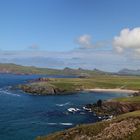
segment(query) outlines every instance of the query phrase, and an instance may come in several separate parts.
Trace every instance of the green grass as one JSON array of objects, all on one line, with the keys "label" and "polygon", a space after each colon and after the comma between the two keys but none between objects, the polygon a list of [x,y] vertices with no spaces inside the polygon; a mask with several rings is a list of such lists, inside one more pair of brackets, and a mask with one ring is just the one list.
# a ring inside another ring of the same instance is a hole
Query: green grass
[{"label": "green grass", "polygon": [[127,138],[123,140],[140,140],[140,126],[138,126],[138,129]]},{"label": "green grass", "polygon": [[140,103],[140,96],[137,96],[133,97],[124,97],[113,99],[114,101],[123,102],[137,103]]},{"label": "green grass", "polygon": [[88,89],[89,88],[119,88],[128,89],[139,90],[140,88],[140,77],[118,76],[95,76],[91,78],[70,78],[57,79],[56,81],[52,82],[52,84],[57,83],[65,83],[70,84],[71,82],[71,84],[83,86],[83,87]]},{"label": "green grass", "polygon": [[116,120],[117,118],[117,120],[124,119],[131,117],[140,117],[140,110],[135,111],[131,112],[130,112],[117,116]]}]

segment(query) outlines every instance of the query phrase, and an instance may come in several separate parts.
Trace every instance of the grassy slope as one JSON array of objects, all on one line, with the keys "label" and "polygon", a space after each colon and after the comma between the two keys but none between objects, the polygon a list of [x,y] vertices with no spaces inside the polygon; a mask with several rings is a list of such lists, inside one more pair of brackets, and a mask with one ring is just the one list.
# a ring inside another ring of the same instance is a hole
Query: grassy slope
[{"label": "grassy slope", "polygon": [[114,101],[123,102],[136,103],[140,103],[140,96],[137,96],[133,97],[129,97],[125,98],[125,97],[123,98],[119,98],[113,99]]},{"label": "grassy slope", "polygon": [[[133,118],[140,117],[140,111],[134,111],[136,112],[132,112],[121,115],[114,119],[110,121],[106,121],[98,122],[94,124],[89,124],[77,126],[77,127],[66,130],[61,132],[56,132],[58,133],[51,134],[47,136],[42,137],[38,137],[37,140],[60,140],[64,138],[68,140],[70,140],[74,139],[77,134],[80,136],[81,135],[85,135],[91,137],[96,135],[100,133],[101,132],[112,123],[119,122],[123,120],[125,120],[129,118]],[[127,140],[139,140],[140,132],[140,126],[138,126],[138,129],[133,133],[125,138]],[[67,135],[69,136],[66,138],[66,136]]]},{"label": "grassy slope", "polygon": [[97,70],[90,70],[78,69],[74,69],[66,68],[61,70],[59,69],[43,68],[39,68],[31,66],[24,66],[8,63],[0,63],[0,72],[7,73],[14,73],[18,74],[16,73],[23,74],[43,74],[58,75],[73,75],[88,76],[98,74],[110,74],[108,73]]},{"label": "grassy slope", "polygon": [[98,76],[94,76],[91,78],[76,78],[68,79],[70,78],[66,79],[67,78],[60,79],[56,79],[52,82],[50,83],[59,87],[63,87],[63,84],[68,85],[72,85],[73,87],[73,85],[78,87],[81,86],[86,89],[91,88],[119,88],[128,89],[139,90],[140,86],[140,77],[122,76],[109,76],[111,75],[107,76],[99,75]]},{"label": "grassy slope", "polygon": [[3,72],[19,73],[28,74],[56,74],[62,71],[59,70],[46,68],[40,68],[29,66],[24,66],[13,64],[2,64],[1,62],[0,67],[0,71]]}]

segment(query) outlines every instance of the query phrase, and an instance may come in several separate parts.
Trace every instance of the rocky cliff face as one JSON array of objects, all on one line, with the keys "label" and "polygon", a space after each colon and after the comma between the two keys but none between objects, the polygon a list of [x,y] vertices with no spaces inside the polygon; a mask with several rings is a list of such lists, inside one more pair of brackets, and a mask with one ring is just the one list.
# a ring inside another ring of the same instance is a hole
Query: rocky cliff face
[{"label": "rocky cliff face", "polygon": [[20,89],[21,89],[25,92],[39,95],[41,94],[42,95],[53,95],[60,94],[61,92],[61,94],[65,91],[61,91],[60,89],[54,87],[48,86],[41,87],[37,86],[22,85],[21,84]]},{"label": "rocky cliff face", "polygon": [[112,102],[111,101],[109,102],[110,101],[103,103],[103,109],[111,111],[113,114],[117,115],[125,113],[130,112],[137,110],[140,110],[140,103],[135,103],[121,102],[114,102],[116,101]]},{"label": "rocky cliff face", "polygon": [[105,103],[104,101],[100,107],[98,106],[96,105],[98,104],[90,104],[85,107],[89,108],[98,115],[113,115],[117,116],[117,115],[125,113],[130,112],[137,110],[140,110],[140,103],[133,103],[125,102],[109,101],[105,101]]}]

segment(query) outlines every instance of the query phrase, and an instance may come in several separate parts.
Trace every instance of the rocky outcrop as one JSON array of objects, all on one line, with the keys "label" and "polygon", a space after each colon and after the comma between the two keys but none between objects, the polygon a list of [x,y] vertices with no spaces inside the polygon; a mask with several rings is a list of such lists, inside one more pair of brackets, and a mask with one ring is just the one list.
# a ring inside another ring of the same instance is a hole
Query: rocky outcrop
[{"label": "rocky outcrop", "polygon": [[33,80],[28,81],[32,83],[35,82],[47,82],[52,81],[48,78],[44,77],[40,78]]},{"label": "rocky outcrop", "polygon": [[140,110],[140,103],[134,103],[124,102],[110,101],[107,101],[103,102],[101,106],[98,106],[96,102],[96,104],[91,104],[85,105],[87,106],[85,107],[90,109],[98,115],[114,115],[114,116],[125,113],[130,112],[137,110]]},{"label": "rocky outcrop", "polygon": [[132,96],[140,96],[140,91],[133,93]]},{"label": "rocky outcrop", "polygon": [[64,95],[73,94],[78,92],[82,90],[78,88],[72,90],[68,90],[63,88],[59,88],[55,86],[49,84],[44,86],[45,85],[39,85],[29,84],[25,84],[23,85],[19,85],[19,89],[20,89],[25,92],[30,94],[30,93],[34,95]]},{"label": "rocky outcrop", "polygon": [[40,87],[38,86],[32,86],[26,85],[22,85],[21,84],[20,89],[22,89],[24,92],[29,93],[36,95],[53,95],[64,94],[64,91],[61,90],[57,88],[49,86]]}]

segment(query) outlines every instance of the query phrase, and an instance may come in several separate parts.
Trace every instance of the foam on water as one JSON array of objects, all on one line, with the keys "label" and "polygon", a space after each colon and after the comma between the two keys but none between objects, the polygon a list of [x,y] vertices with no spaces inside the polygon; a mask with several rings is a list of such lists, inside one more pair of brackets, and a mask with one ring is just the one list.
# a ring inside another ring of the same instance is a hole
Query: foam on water
[{"label": "foam on water", "polygon": [[[50,122],[46,123],[39,123],[41,122],[37,123],[34,122],[34,124],[45,125],[55,126],[53,125],[58,126],[56,125],[68,126],[75,125],[72,123],[67,123],[63,122],[57,123],[52,122],[48,123]],[[32,123],[33,125],[33,122]]]},{"label": "foam on water", "polygon": [[65,123],[62,122],[58,123],[46,123],[49,125],[60,125],[69,126],[74,124],[72,123]]},{"label": "foam on water", "polygon": [[56,104],[56,106],[58,106],[62,107],[70,104],[70,102],[67,102],[63,104]]},{"label": "foam on water", "polygon": [[12,92],[5,88],[0,88],[0,94],[7,94],[8,95],[20,97],[20,95],[12,93]]},{"label": "foam on water", "polygon": [[69,126],[74,124],[72,123],[58,123],[61,125],[66,125]]},{"label": "foam on water", "polygon": [[47,125],[57,125],[57,123],[47,123]]}]

